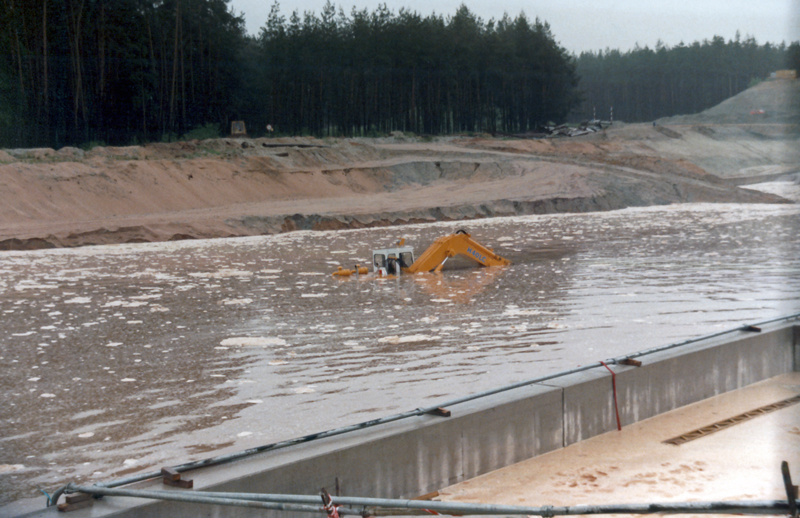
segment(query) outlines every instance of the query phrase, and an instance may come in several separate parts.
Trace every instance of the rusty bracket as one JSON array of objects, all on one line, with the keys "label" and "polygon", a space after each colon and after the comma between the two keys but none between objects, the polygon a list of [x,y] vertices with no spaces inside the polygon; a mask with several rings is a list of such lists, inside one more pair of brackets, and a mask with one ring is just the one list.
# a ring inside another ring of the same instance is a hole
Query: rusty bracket
[{"label": "rusty bracket", "polygon": [[641,361],[630,358],[626,358],[617,362],[618,364],[632,366],[638,367],[642,366],[642,362]]},{"label": "rusty bracket", "polygon": [[183,480],[180,473],[170,467],[162,467],[161,472],[163,484],[175,487],[184,488],[188,489],[193,488],[193,480]]},{"label": "rusty bracket", "polygon": [[789,515],[793,518],[798,518],[798,510],[796,501],[798,497],[798,486],[792,485],[792,481],[787,460],[781,462],[781,469],[789,507]]},{"label": "rusty bracket", "polygon": [[427,414],[443,417],[450,417],[452,412],[442,407],[438,407],[426,413],[429,413]]},{"label": "rusty bracket", "polygon": [[93,500],[91,495],[84,493],[74,493],[76,494],[67,495],[65,498],[66,503],[58,505],[58,511],[63,512],[68,512],[93,506]]}]

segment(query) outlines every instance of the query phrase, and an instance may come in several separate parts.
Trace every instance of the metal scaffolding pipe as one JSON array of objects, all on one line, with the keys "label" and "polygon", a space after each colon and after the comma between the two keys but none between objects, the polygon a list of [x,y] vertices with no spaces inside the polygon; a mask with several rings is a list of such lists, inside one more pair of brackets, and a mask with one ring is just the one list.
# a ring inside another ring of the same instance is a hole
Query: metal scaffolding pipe
[{"label": "metal scaffolding pipe", "polygon": [[[529,515],[547,517],[573,515],[608,514],[721,514],[767,515],[785,515],[790,508],[789,501],[776,500],[752,501],[652,503],[648,504],[620,504],[534,507],[454,502],[348,497],[331,497],[333,504],[338,506],[339,515],[376,516],[428,515],[432,512],[450,515]],[[191,503],[256,508],[283,511],[318,513],[326,513],[319,496],[245,493],[159,491],[110,488],[69,484],[65,491],[107,496],[119,496],[176,501]]]},{"label": "metal scaffolding pipe", "polygon": [[[228,463],[257,454],[284,448],[324,438],[336,436],[355,431],[412,417],[433,413],[438,409],[452,406],[561,377],[587,371],[598,368],[597,364],[592,364],[511,384],[443,402],[427,407],[422,407],[401,413],[356,424],[252,448],[238,452],[187,463],[172,467],[176,472],[181,472]],[[786,321],[800,317],[800,312],[796,314],[780,317],[715,333],[606,360],[607,364],[615,364],[624,359],[644,356],[739,331],[743,332],[752,327],[780,321]],[[105,487],[112,488],[147,480],[161,476],[160,472],[149,472],[98,484]],[[56,493],[60,495],[61,488]]]},{"label": "metal scaffolding pipe", "polygon": [[[787,513],[788,505],[786,501],[744,501],[740,502],[695,502],[652,504],[581,505],[569,507],[561,507],[549,506],[490,513],[479,510],[470,510],[454,512],[441,512],[438,514],[450,514],[460,516],[494,514],[539,516],[546,518],[557,516],[622,514],[731,514],[744,515],[783,515]],[[394,508],[377,508],[369,507],[365,509],[368,516],[408,516],[412,515],[429,516],[434,509],[427,510]]]},{"label": "metal scaffolding pipe", "polygon": [[[319,497],[315,498],[313,503],[308,503],[317,505],[306,505],[290,503],[257,501],[240,498],[225,498],[202,492],[189,491],[185,492],[177,491],[133,490],[134,489],[107,488],[99,486],[84,486],[69,484],[64,488],[67,493],[77,492],[101,496],[117,496],[200,504],[217,505],[235,507],[244,507],[271,510],[316,513],[326,513]],[[361,515],[362,511],[346,509],[340,509],[340,514]]]}]

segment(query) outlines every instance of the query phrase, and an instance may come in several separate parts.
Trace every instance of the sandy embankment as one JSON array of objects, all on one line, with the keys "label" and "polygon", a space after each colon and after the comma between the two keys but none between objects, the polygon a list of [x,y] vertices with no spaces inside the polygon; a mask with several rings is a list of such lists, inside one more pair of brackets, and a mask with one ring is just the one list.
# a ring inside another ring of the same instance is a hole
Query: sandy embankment
[{"label": "sandy embankment", "polygon": [[[444,138],[431,142],[397,137],[382,139],[225,139],[116,148],[96,148],[87,154],[77,149],[0,150],[0,249],[26,249],[110,243],[253,235],[301,229],[334,229],[520,214],[609,210],[632,206],[692,202],[786,202],[775,195],[740,188],[742,177],[769,171],[787,174],[798,161],[797,135],[779,124],[760,127],[676,125],[668,128],[642,125],[618,125],[601,133],[571,139],[517,140],[482,138]],[[740,176],[736,182],[724,176]]]}]

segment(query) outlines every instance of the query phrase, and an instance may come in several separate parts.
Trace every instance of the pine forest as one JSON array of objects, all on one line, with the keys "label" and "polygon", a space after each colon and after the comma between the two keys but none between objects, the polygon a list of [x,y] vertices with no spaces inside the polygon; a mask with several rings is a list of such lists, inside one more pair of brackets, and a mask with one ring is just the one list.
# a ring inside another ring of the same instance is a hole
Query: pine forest
[{"label": "pine forest", "polygon": [[726,41],[720,37],[686,44],[572,54],[561,46],[546,21],[521,14],[484,21],[463,4],[453,14],[424,16],[406,9],[346,10],[329,2],[318,12],[283,14],[277,1],[259,35],[246,35],[243,16],[235,14],[226,0],[0,0],[0,147],[87,145],[99,142],[116,145],[224,135],[233,120],[244,120],[251,136],[264,135],[268,124],[280,135],[351,136],[379,135],[398,130],[423,135],[529,132],[544,124],[609,116],[612,105],[615,119],[635,122],[703,110],[743,90],[780,68],[800,68],[800,44],[762,44],[749,37]]}]

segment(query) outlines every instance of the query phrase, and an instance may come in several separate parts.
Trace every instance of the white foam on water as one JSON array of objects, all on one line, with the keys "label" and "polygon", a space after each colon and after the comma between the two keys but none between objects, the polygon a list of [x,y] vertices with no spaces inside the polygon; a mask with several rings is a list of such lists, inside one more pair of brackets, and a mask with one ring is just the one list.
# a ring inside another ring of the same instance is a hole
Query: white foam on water
[{"label": "white foam on water", "polygon": [[197,278],[222,279],[233,277],[248,277],[253,275],[253,272],[245,270],[226,269],[222,269],[215,272],[193,272],[189,273],[189,276]]},{"label": "white foam on water", "polygon": [[148,305],[148,302],[138,301],[113,300],[106,303],[101,307],[117,307],[132,308],[144,306]]},{"label": "white foam on water", "polygon": [[286,340],[280,338],[268,337],[232,337],[222,340],[220,343],[221,346],[246,347],[258,347],[279,346],[283,346],[287,344]]},{"label": "white foam on water", "polygon": [[69,299],[64,301],[65,304],[87,304],[91,302],[92,298],[90,297],[75,297],[71,299]]},{"label": "white foam on water", "polygon": [[417,342],[430,341],[435,340],[441,338],[438,336],[434,336],[419,334],[414,335],[404,336],[403,337],[395,335],[385,337],[378,339],[378,343],[388,343],[393,344],[412,343]]},{"label": "white foam on water", "polygon": [[542,314],[542,310],[530,309],[522,309],[507,307],[505,311],[504,311],[502,315],[505,316],[515,317],[524,316],[538,315]]},{"label": "white foam on water", "polygon": [[237,299],[225,299],[220,302],[224,305],[247,305],[252,304],[253,300],[249,298],[241,298]]}]

